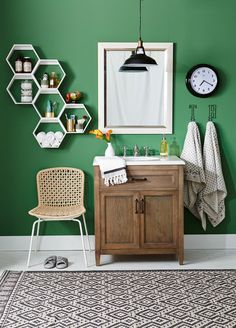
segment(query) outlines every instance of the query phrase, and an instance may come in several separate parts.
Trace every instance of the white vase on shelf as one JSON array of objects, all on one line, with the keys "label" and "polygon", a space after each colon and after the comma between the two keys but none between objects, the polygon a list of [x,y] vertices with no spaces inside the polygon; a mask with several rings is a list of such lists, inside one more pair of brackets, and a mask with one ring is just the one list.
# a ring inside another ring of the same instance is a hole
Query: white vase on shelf
[{"label": "white vase on shelf", "polygon": [[107,144],[107,147],[105,151],[105,157],[110,157],[115,156],[115,152],[113,147],[111,143],[109,141]]}]

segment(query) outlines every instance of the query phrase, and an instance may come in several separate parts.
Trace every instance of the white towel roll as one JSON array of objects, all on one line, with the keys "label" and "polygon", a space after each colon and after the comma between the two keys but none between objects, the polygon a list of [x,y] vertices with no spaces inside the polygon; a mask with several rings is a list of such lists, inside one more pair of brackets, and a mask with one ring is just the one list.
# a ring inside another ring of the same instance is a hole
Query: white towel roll
[{"label": "white towel roll", "polygon": [[49,142],[45,136],[45,139],[43,139],[42,144],[42,148],[50,148],[51,146]]},{"label": "white towel roll", "polygon": [[36,136],[36,138],[39,144],[42,145],[43,139],[45,138],[46,134],[44,131],[39,132]]},{"label": "white towel roll", "polygon": [[52,145],[55,139],[55,135],[54,132],[50,131],[51,132],[47,132],[46,137],[48,142],[50,146]]},{"label": "white towel roll", "polygon": [[60,143],[62,140],[64,135],[63,134],[61,131],[56,131],[55,133],[55,137]]}]

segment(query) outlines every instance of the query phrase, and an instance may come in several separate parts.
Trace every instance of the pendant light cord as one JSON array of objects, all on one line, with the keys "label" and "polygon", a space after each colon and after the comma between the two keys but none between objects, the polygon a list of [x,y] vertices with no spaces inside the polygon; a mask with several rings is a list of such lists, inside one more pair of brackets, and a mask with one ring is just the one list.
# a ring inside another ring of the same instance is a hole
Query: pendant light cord
[{"label": "pendant light cord", "polygon": [[139,38],[141,41],[141,27],[142,23],[141,18],[141,9],[142,11],[141,5],[141,1],[143,0],[140,0],[139,3],[139,17],[140,15],[139,20]]}]

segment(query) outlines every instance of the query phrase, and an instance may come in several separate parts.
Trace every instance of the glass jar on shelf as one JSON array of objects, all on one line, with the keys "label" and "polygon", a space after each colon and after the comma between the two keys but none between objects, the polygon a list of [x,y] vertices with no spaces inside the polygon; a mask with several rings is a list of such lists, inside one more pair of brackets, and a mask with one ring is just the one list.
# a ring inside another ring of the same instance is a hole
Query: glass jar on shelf
[{"label": "glass jar on shelf", "polygon": [[49,82],[49,87],[52,88],[56,88],[57,86],[57,74],[55,72],[51,72]]},{"label": "glass jar on shelf", "polygon": [[20,56],[16,58],[15,63],[15,72],[18,73],[22,73],[23,71],[23,61],[22,56],[21,58]]},{"label": "glass jar on shelf", "polygon": [[31,73],[32,71],[32,62],[30,57],[24,57],[23,66],[23,72],[26,73]]},{"label": "glass jar on shelf", "polygon": [[42,89],[46,89],[49,88],[49,76],[46,72],[45,74],[44,72],[43,77],[40,82],[41,87]]},{"label": "glass jar on shelf", "polygon": [[30,80],[23,80],[21,83],[21,102],[24,103],[31,103],[32,101],[32,81]]}]

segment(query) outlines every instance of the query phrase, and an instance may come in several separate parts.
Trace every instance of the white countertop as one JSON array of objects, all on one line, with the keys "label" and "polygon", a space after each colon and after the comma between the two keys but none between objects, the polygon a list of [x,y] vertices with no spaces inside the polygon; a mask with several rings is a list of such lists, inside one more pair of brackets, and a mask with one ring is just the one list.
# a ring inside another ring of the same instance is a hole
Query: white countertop
[{"label": "white countertop", "polygon": [[[132,156],[128,157],[123,157],[119,156],[122,158],[124,158],[126,162],[126,165],[185,165],[185,162],[178,157],[176,156],[169,156],[166,158],[160,158],[160,156],[151,156],[147,157],[143,156],[134,157]],[[94,158],[93,165],[94,166],[98,165],[98,163],[97,159],[107,158],[109,157],[101,156],[97,156]],[[118,156],[117,156],[114,157],[120,157]]]}]

